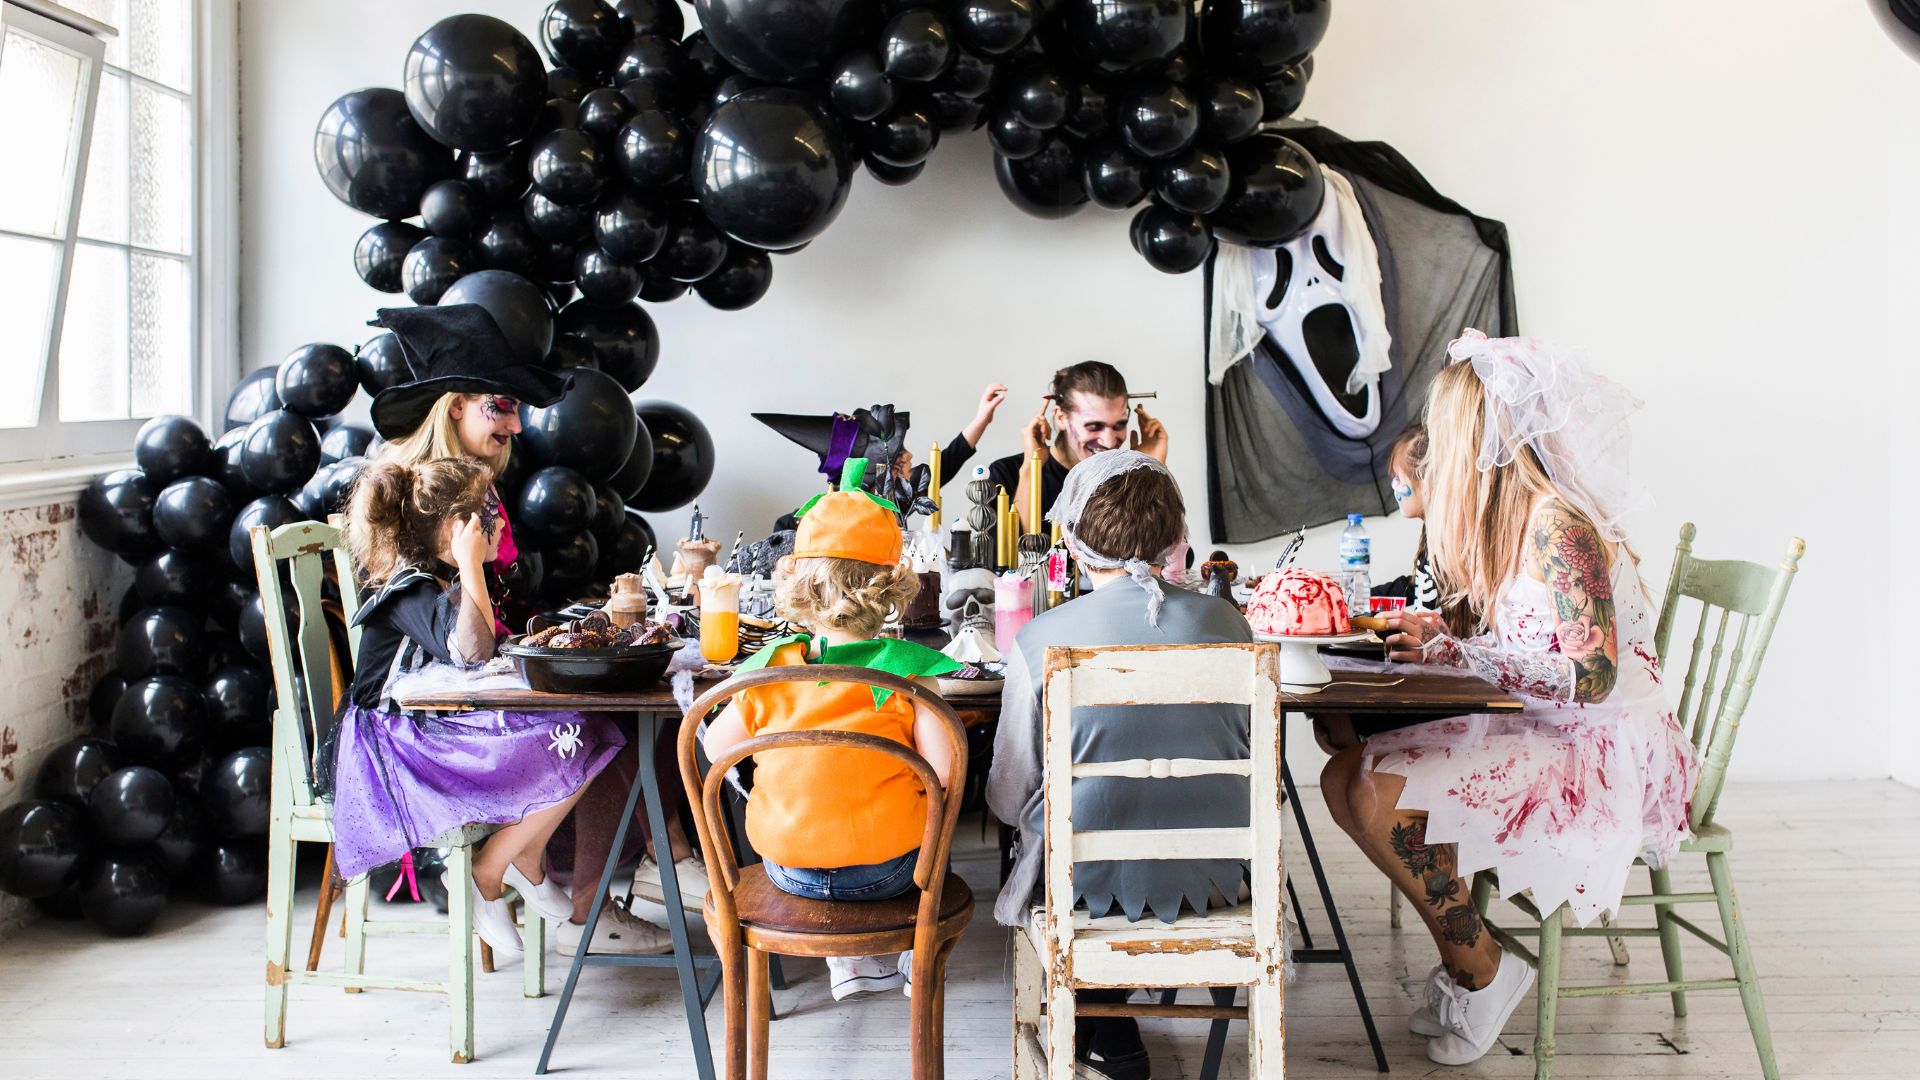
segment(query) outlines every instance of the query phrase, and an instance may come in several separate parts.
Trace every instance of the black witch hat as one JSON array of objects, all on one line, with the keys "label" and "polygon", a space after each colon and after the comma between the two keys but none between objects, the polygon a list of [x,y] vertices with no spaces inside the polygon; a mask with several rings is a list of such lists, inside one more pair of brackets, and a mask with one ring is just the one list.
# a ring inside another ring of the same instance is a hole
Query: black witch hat
[{"label": "black witch hat", "polygon": [[868,475],[885,470],[904,449],[911,414],[897,411],[892,404],[877,404],[869,408],[859,408],[850,414],[838,413],[826,416],[754,413],[753,417],[796,444],[814,452],[821,460],[820,470],[832,480],[837,480],[846,459],[858,457],[866,458],[876,466]]},{"label": "black witch hat", "polygon": [[400,344],[412,378],[382,391],[373,400],[371,415],[376,431],[385,439],[402,438],[418,428],[438,398],[445,393],[499,394],[539,408],[559,401],[572,379],[519,361],[492,316],[478,304],[378,309],[378,317],[368,324],[388,328]]}]

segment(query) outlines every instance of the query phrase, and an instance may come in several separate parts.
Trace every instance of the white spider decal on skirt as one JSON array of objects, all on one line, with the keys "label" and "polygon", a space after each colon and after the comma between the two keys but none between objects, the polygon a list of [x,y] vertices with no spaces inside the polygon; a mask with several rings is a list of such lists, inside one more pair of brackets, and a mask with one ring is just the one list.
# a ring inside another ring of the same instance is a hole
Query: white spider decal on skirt
[{"label": "white spider decal on skirt", "polygon": [[581,725],[576,723],[556,724],[553,729],[549,747],[564,759],[576,755],[584,745],[581,735]]}]

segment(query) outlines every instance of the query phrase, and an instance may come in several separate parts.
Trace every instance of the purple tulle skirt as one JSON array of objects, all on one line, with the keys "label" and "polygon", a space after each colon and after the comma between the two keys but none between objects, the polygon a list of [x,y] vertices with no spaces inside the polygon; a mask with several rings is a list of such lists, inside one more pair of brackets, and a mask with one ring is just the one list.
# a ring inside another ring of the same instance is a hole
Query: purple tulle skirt
[{"label": "purple tulle skirt", "polygon": [[581,712],[528,713],[491,711],[417,718],[350,705],[340,718],[334,749],[333,776],[335,859],[339,874],[348,880],[393,861],[454,828],[471,823],[507,824],[566,799],[600,772],[626,743],[616,723],[605,715]]}]

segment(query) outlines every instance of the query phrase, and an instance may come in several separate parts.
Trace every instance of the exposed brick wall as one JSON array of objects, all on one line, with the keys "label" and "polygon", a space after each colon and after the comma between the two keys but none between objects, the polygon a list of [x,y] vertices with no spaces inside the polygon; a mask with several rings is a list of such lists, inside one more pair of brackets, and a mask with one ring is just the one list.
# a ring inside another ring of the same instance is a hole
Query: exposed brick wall
[{"label": "exposed brick wall", "polygon": [[[84,539],[77,528],[74,500],[0,511],[0,807],[30,796],[34,775],[45,752],[85,728],[88,696],[98,676],[111,667],[118,601],[131,579],[130,568]],[[0,934],[33,915],[31,905],[0,893]]]}]

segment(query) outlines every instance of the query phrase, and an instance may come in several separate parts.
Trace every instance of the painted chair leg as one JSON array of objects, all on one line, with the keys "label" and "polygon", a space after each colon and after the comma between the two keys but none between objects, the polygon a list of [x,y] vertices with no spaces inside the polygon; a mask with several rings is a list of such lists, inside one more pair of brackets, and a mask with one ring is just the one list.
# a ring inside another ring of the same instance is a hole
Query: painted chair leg
[{"label": "painted chair leg", "polygon": [[1389,924],[1391,930],[1399,930],[1403,928],[1402,896],[1398,889],[1390,887],[1388,891],[1389,901]]},{"label": "painted chair leg", "polygon": [[1739,991],[1760,1061],[1765,1080],[1778,1080],[1779,1075],[1756,967],[1737,900],[1726,854],[1722,852],[1707,853],[1708,870],[1713,884],[1733,967],[1739,982]]},{"label": "painted chair leg", "polygon": [[1048,972],[1048,1047],[1047,1072],[1048,1080],[1075,1080],[1075,1043],[1076,1003],[1073,988],[1056,972]]},{"label": "painted chair leg", "polygon": [[[342,908],[347,932],[345,946],[345,971],[349,974],[360,975],[365,973],[366,927],[371,886],[369,877],[363,875],[360,879],[346,884]],[[345,988],[347,993],[360,993],[362,988],[356,986]]]},{"label": "painted chair leg", "polygon": [[[1624,936],[1606,936],[1606,941],[1610,950],[1615,966],[1627,967],[1630,963],[1630,954]],[[1609,928],[1613,926],[1612,916],[1605,912],[1600,912],[1598,923],[1603,927]]]},{"label": "painted chair leg", "polygon": [[748,1080],[769,1080],[769,1048],[771,1009],[771,995],[768,954],[759,950],[749,948],[746,952],[747,968],[746,1006],[748,1035]]},{"label": "painted chair leg", "polygon": [[[1669,981],[1677,983],[1684,980],[1684,973],[1679,926],[1673,920],[1673,905],[1656,904],[1654,907],[1666,974]],[[1650,868],[1650,881],[1654,895],[1668,895],[1672,893],[1671,874],[1667,868]],[[1681,1019],[1687,1015],[1686,992],[1677,990],[1671,993],[1674,1016]]]},{"label": "painted chair leg", "polygon": [[1248,1002],[1248,1021],[1250,1046],[1249,1075],[1252,1080],[1280,1080],[1284,1075],[1284,998],[1283,975],[1276,964],[1264,980],[1249,987]]},{"label": "painted chair leg", "polygon": [[288,989],[286,978],[292,947],[292,905],[297,844],[292,838],[290,813],[284,807],[276,807],[271,822],[266,906],[268,927],[266,945],[264,1043],[267,1048],[281,1048],[284,1043]]},{"label": "painted chair leg", "polygon": [[1027,1039],[1039,1037],[1044,991],[1044,976],[1038,956],[1025,930],[1017,930],[1013,933],[1014,969],[1013,1033],[1013,1080],[1039,1080],[1027,1048]]},{"label": "painted chair leg", "polygon": [[547,922],[541,915],[523,902],[521,906],[524,925],[522,935],[525,951],[523,955],[523,993],[526,998],[537,998],[544,996],[545,982],[545,960],[547,937]]},{"label": "painted chair leg", "polygon": [[470,1063],[474,1056],[474,1030],[473,913],[471,901],[472,849],[463,845],[450,848],[446,856],[449,911],[449,976],[447,991],[450,1007],[451,1060],[457,1064]]},{"label": "painted chair leg", "polygon": [[1555,1032],[1560,974],[1562,923],[1565,910],[1563,906],[1554,910],[1542,921],[1539,940],[1537,997],[1537,1027],[1534,1046],[1536,1080],[1550,1080],[1553,1059],[1556,1047]]},{"label": "painted chair leg", "polygon": [[[1471,886],[1470,896],[1473,907],[1482,920],[1486,918],[1490,904],[1493,885],[1493,878],[1483,871],[1475,874]],[[1396,888],[1393,892],[1396,897],[1400,894]]]}]

